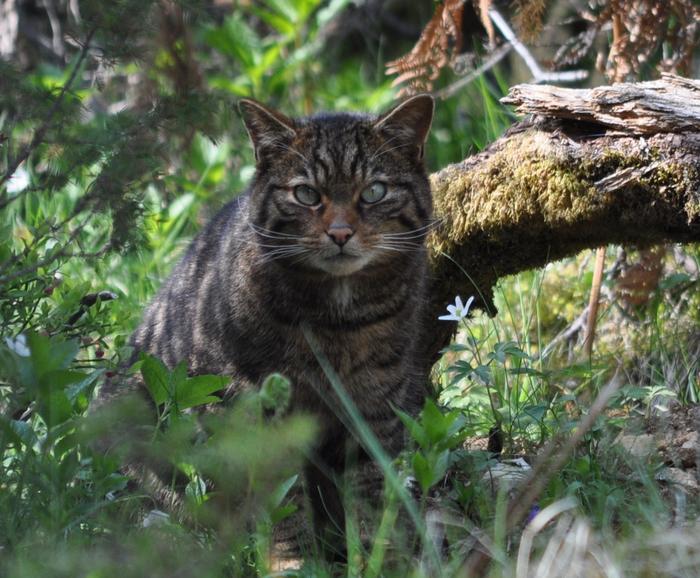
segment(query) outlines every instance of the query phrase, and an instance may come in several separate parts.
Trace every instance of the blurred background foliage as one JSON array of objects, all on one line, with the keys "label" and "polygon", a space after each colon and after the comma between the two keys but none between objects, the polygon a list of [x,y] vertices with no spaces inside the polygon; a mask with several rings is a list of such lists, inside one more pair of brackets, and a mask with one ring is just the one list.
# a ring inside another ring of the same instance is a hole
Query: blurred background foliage
[{"label": "blurred background foliage", "polygon": [[[249,95],[294,116],[321,110],[382,111],[401,93],[427,88],[440,96],[427,150],[427,165],[433,171],[484,148],[516,120],[499,101],[510,86],[534,76],[517,55],[506,44],[485,13],[495,8],[509,20],[543,66],[588,71],[581,85],[601,84],[606,78],[651,78],[666,69],[694,75],[698,9],[692,1],[612,0],[446,2],[389,0],[0,0],[0,542],[0,571],[6,576],[254,575],[263,571],[271,526],[292,513],[285,497],[294,480],[296,457],[279,470],[281,456],[301,456],[312,444],[314,424],[306,419],[280,419],[272,433],[253,411],[246,412],[248,428],[212,421],[212,431],[224,432],[205,454],[185,444],[169,458],[187,476],[189,497],[204,503],[209,499],[202,478],[259,473],[239,479],[230,489],[255,509],[256,528],[195,520],[188,528],[169,522],[145,529],[150,501],[118,470],[123,453],[90,451],[84,439],[98,435],[84,415],[95,389],[127,356],[125,344],[142,311],[191,238],[222,205],[242,192],[253,173],[253,155],[236,108],[236,99]],[[496,425],[504,433],[506,453],[532,452],[555,433],[572,429],[599,387],[620,367],[626,383],[614,402],[618,414],[590,435],[589,443],[549,489],[542,505],[575,494],[597,528],[633,531],[635,523],[668,515],[648,470],[637,463],[639,502],[620,495],[617,457],[600,458],[596,450],[622,428],[621,418],[663,411],[675,403],[697,402],[700,391],[699,248],[665,247],[650,255],[631,248],[610,247],[593,359],[581,356],[582,322],[592,281],[590,254],[500,281],[497,319],[476,311],[435,372],[435,395],[449,410],[444,418],[430,405],[414,427],[418,451],[404,463],[428,494],[456,464],[468,475],[481,475],[490,458],[475,461],[456,447],[467,438],[484,436]],[[455,482],[448,499],[486,525],[495,519],[499,503],[465,480]],[[197,434],[195,424],[176,406],[170,444]],[[141,414],[132,406],[105,423],[112,426]],[[269,448],[267,456],[230,449],[244,446]],[[620,26],[642,30],[637,37],[615,35]],[[191,405],[206,404],[209,381]],[[167,383],[180,383],[162,367]],[[117,541],[110,534],[130,527]],[[90,543],[90,554],[73,555]],[[253,398],[250,408],[267,402]]]}]

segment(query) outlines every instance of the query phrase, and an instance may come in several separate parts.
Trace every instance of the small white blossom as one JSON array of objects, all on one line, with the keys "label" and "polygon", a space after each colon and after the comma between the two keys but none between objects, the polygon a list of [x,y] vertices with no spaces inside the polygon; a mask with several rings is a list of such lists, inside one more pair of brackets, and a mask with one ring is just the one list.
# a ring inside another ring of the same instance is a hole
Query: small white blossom
[{"label": "small white blossom", "polygon": [[5,187],[7,192],[11,195],[20,193],[30,185],[30,178],[29,174],[23,166],[20,166],[9,179]]},{"label": "small white blossom", "polygon": [[448,315],[443,315],[439,317],[439,320],[450,321],[460,321],[467,317],[471,306],[474,300],[474,296],[469,297],[465,304],[458,295],[455,300],[455,304],[447,306]]},{"label": "small white blossom", "polygon": [[20,334],[15,338],[6,337],[5,342],[8,348],[12,351],[19,356],[24,357],[30,357],[30,351],[27,345],[26,335]]}]

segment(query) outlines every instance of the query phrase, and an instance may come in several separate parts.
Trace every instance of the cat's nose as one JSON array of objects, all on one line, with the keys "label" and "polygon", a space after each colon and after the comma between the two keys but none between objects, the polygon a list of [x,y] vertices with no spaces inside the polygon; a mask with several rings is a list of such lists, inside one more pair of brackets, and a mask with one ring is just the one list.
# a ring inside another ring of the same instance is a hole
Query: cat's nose
[{"label": "cat's nose", "polygon": [[347,224],[332,224],[326,231],[327,235],[340,247],[344,246],[353,235],[355,231]]}]

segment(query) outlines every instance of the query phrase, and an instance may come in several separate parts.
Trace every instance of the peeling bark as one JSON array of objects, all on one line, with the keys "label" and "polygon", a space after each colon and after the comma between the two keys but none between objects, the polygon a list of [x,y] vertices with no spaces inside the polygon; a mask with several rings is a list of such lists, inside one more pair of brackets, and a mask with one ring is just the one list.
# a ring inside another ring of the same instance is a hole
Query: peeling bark
[{"label": "peeling bark", "polygon": [[662,80],[581,90],[535,85],[515,86],[504,101],[516,105],[518,111],[535,115],[514,126],[483,152],[431,175],[437,217],[444,222],[428,238],[434,273],[432,306],[423,334],[426,374],[455,331],[457,325],[436,320],[455,295],[476,295],[478,305],[494,315],[493,289],[499,278],[538,267],[588,249],[612,243],[643,246],[664,242],[700,242],[700,82],[665,74]]}]

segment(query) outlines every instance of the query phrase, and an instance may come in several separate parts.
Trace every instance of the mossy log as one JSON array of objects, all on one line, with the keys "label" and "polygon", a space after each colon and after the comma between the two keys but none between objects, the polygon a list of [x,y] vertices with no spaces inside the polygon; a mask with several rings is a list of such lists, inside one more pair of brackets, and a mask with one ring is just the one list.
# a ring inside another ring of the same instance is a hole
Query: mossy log
[{"label": "mossy log", "polygon": [[441,222],[429,238],[434,275],[433,301],[424,336],[426,361],[429,367],[453,335],[457,324],[436,320],[456,295],[476,297],[476,304],[494,315],[493,290],[498,279],[576,254],[582,250],[615,243],[642,246],[664,242],[700,242],[700,82],[669,75],[655,82],[620,84],[588,90],[567,89],[538,85],[514,86],[503,102],[516,105],[517,111],[533,115],[510,128],[505,135],[481,153],[431,175],[436,215]]}]

